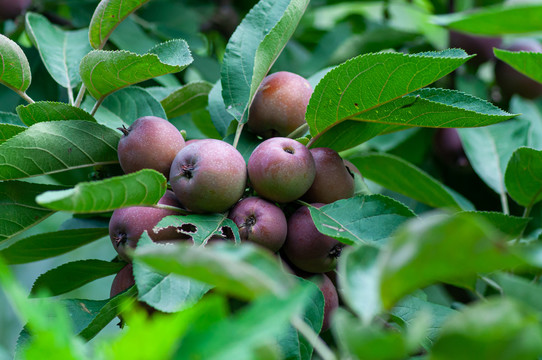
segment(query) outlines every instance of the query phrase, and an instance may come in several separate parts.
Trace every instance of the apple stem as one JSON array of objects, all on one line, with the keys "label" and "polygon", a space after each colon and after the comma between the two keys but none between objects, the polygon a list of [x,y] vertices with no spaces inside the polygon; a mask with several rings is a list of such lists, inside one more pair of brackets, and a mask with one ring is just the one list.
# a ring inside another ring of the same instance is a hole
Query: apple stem
[{"label": "apple stem", "polygon": [[306,132],[309,127],[307,123],[305,123],[301,125],[289,134],[287,137],[290,138],[294,139],[299,137],[301,136]]},{"label": "apple stem", "polygon": [[306,324],[299,316],[294,316],[291,320],[292,326],[298,330],[307,340],[313,347],[323,360],[337,360],[337,357],[335,355],[326,344],[311,327]]}]

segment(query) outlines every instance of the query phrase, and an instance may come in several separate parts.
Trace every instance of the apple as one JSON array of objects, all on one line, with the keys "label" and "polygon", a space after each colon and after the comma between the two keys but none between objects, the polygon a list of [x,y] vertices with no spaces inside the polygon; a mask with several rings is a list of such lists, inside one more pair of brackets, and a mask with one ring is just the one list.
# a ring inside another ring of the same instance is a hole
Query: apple
[{"label": "apple", "polygon": [[224,212],[234,205],[242,196],[245,190],[247,177],[246,164],[242,155],[231,145],[223,141],[214,139],[202,139],[183,148],[176,156],[172,163],[170,175],[170,183],[173,190],[178,199],[188,210],[199,213],[211,213]]},{"label": "apple", "polygon": [[306,123],[305,118],[306,109],[313,91],[309,82],[304,78],[291,72],[281,71],[267,76],[262,82],[256,93],[250,108],[247,126],[252,132],[265,138],[276,137],[285,137],[302,125]]},{"label": "apple", "polygon": [[466,64],[472,66],[477,69],[482,64],[495,58],[492,48],[501,46],[502,40],[500,37],[492,37],[480,36],[458,32],[452,30],[449,34],[449,48],[459,48],[465,50],[469,55],[476,54],[476,56],[470,59]]},{"label": "apple", "polygon": [[292,139],[281,137],[276,137],[264,141],[255,148],[250,157],[248,163],[248,174],[251,185],[261,197],[281,203],[286,203],[300,198],[309,188],[313,183],[316,171],[314,160],[309,150],[299,142]]}]

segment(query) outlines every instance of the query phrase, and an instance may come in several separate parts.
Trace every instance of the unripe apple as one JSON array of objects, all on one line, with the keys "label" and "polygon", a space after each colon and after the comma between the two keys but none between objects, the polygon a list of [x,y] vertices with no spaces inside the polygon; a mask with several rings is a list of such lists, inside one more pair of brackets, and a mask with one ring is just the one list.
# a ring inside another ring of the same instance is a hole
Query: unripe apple
[{"label": "unripe apple", "polygon": [[[337,260],[341,253],[345,245],[337,240],[321,233],[317,229],[313,221],[308,207],[304,206],[295,211],[288,221],[288,231],[286,240],[282,248],[284,255],[297,267],[302,270],[313,273],[322,273],[330,271],[336,267]],[[312,206],[319,208],[325,204],[315,202]]]},{"label": "unripe apple", "polygon": [[120,140],[118,146],[118,154],[120,165],[125,173],[132,173],[146,168],[158,171],[168,178],[173,160],[178,152],[186,145],[183,136],[177,128],[165,119],[153,116],[146,116],[138,119],[128,128],[120,128],[124,135]]},{"label": "unripe apple", "polygon": [[171,167],[170,182],[172,188],[180,202],[188,209],[194,212],[205,213],[224,212],[236,203],[243,195],[246,185],[246,164],[242,155],[231,145],[221,140],[209,139],[203,139],[186,146],[176,156]]},{"label": "unripe apple", "polygon": [[[518,94],[524,98],[533,99],[542,95],[542,84],[522,74],[504,62],[499,60],[495,66],[495,79],[501,90],[501,94],[508,100],[513,94]],[[512,45],[504,49],[511,51],[523,51],[539,53],[542,52],[542,45],[537,40],[527,38],[525,39],[516,40]]]},{"label": "unripe apple", "polygon": [[230,211],[229,218],[233,220],[239,228],[240,237],[242,241],[250,241],[262,246],[274,252],[278,251],[285,241],[287,232],[287,221],[285,215],[279,207],[265,200],[258,197],[250,197],[242,200],[236,204],[234,208]]},{"label": "unripe apple", "polygon": [[0,20],[13,19],[18,16],[26,10],[31,4],[31,0],[0,0]]},{"label": "unripe apple", "polygon": [[248,173],[251,185],[259,195],[267,199],[281,203],[289,202],[300,198],[309,188],[314,180],[316,170],[313,157],[308,149],[300,143],[292,139],[279,137],[266,140],[256,147],[250,157],[248,163]]},{"label": "unripe apple", "polygon": [[298,75],[290,72],[282,71],[267,76],[262,82],[255,96],[250,109],[247,125],[254,133],[265,138],[274,137],[285,137],[302,125],[306,123],[305,118],[306,109],[313,91],[309,81]]},{"label": "unripe apple", "polygon": [[[171,227],[155,232],[153,229],[160,220],[165,217],[171,215],[179,215],[177,211],[148,207],[136,206],[121,208],[114,211],[109,223],[109,233],[113,246],[123,260],[130,262],[131,260],[127,254],[127,247],[134,248],[145,229],[153,241],[162,242],[176,241],[186,239],[185,235],[178,232],[175,227]],[[158,204],[181,207],[174,194],[168,190],[163,197],[159,200]]]},{"label": "unripe apple", "polygon": [[329,148],[322,147],[310,149],[314,160],[316,169],[316,173],[314,181],[308,191],[303,195],[303,199],[308,202],[314,202],[327,204],[338,200],[352,197],[354,193],[355,187],[354,179],[347,169],[343,160],[336,151]]}]

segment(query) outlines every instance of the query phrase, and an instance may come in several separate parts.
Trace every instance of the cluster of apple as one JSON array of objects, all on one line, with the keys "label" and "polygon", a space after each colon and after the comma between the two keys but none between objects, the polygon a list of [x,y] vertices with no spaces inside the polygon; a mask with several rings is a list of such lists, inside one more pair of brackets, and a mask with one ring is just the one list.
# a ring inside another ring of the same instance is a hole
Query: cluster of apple
[{"label": "cluster of apple", "polygon": [[[160,200],[159,204],[168,205],[194,213],[220,213],[229,211],[228,217],[238,226],[241,240],[255,243],[283,257],[297,275],[308,277],[320,273],[320,286],[325,298],[328,313],[339,304],[335,287],[325,273],[333,271],[344,244],[331,237],[324,235],[317,230],[307,206],[300,206],[288,219],[282,209],[300,199],[317,207],[354,195],[354,172],[359,172],[352,164],[344,161],[335,150],[327,148],[308,148],[296,140],[286,137],[305,123],[304,116],[312,91],[309,82],[298,75],[287,72],[278,72],[265,78],[254,99],[247,125],[252,132],[266,139],[254,149],[247,163],[239,151],[227,142],[214,139],[205,139],[185,142],[179,131],[166,120],[150,116],[137,119],[129,128],[122,128],[124,135],[119,142],[118,153],[121,166],[127,174],[147,167],[159,171],[168,179],[171,187]],[[129,207],[115,210],[110,220],[109,231],[112,242],[120,257],[130,263],[126,248],[133,248],[145,229],[154,242],[167,242],[191,239],[189,235],[175,228],[153,229],[162,218],[169,215],[180,215],[175,210],[146,207]],[[112,296],[134,282],[130,271],[123,271],[125,279],[115,279],[112,290]],[[324,328],[328,327],[329,319],[327,315]]]}]

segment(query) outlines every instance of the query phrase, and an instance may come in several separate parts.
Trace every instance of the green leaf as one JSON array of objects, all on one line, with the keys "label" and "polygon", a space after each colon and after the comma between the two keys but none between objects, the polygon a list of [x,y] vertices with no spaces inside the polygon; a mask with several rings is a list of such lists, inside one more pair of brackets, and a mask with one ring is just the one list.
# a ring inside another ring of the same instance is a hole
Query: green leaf
[{"label": "green leaf", "polygon": [[113,31],[127,16],[149,1],[150,0],[102,0],[97,6],[90,22],[89,37],[91,45],[95,49],[102,49]]},{"label": "green leaf", "polygon": [[73,89],[82,82],[79,73],[79,64],[85,55],[92,50],[88,40],[88,29],[84,29],[71,31],[65,31],[58,27],[51,24],[45,16],[35,13],[30,12],[26,14],[26,31],[32,41],[38,50],[42,60],[47,70],[56,82],[62,86],[69,89]]},{"label": "green leaf", "polygon": [[490,126],[481,128],[465,129],[458,129],[463,147],[471,165],[480,178],[492,189],[499,194],[506,194],[504,179],[505,169],[512,154],[518,147],[526,145],[528,126],[522,122],[509,121],[505,123]]},{"label": "green leaf", "polygon": [[148,54],[140,55],[124,51],[112,51],[94,50],[83,58],[80,65],[80,74],[85,85],[92,96],[97,99],[102,99],[113,92],[134,84],[159,76],[180,71],[187,67],[193,60],[185,40],[176,39],[160,44],[150,50]]},{"label": "green leaf", "polygon": [[[106,98],[95,114],[95,118],[99,123],[111,128],[116,129],[123,126],[128,127],[137,119],[144,116],[155,116],[166,119],[166,114],[159,101],[154,98],[146,89],[135,86],[131,86],[120,90],[112,94]],[[91,97],[87,97],[83,103],[83,108],[91,112],[95,102]]]},{"label": "green leaf", "polygon": [[484,7],[477,10],[471,10],[460,13],[456,13],[448,15],[443,15],[434,17],[435,23],[457,30],[468,33],[492,36],[514,34],[518,34],[536,32],[542,30],[542,26],[539,20],[542,16],[542,6],[536,3],[530,4],[522,4],[518,3],[513,5],[509,4]]},{"label": "green leaf", "polygon": [[24,53],[17,43],[0,33],[0,60],[2,65],[0,73],[0,83],[19,93],[24,93],[30,85],[31,81],[31,70],[27,59]]},{"label": "green leaf", "polygon": [[468,213],[476,214],[478,216],[483,217],[486,221],[492,225],[498,230],[505,234],[510,238],[514,238],[520,235],[530,221],[530,218],[506,215],[500,212],[472,211],[466,212]]},{"label": "green leaf", "polygon": [[531,147],[537,150],[542,150],[542,102],[525,99],[518,95],[512,97],[510,104],[510,110],[521,114],[516,118],[520,121],[526,122],[529,126],[528,137],[526,146]]},{"label": "green leaf", "polygon": [[42,221],[54,212],[50,210],[42,207],[36,203],[35,198],[37,195],[45,191],[62,189],[63,187],[51,185],[29,183],[17,181],[5,181],[0,183],[0,206],[2,210],[0,213],[0,243]]},{"label": "green leaf", "polygon": [[420,202],[436,208],[450,208],[456,210],[467,209],[469,210],[474,208],[472,204],[462,196],[438,181],[422,170],[416,167],[412,164],[396,156],[383,153],[365,153],[348,159],[359,169],[363,176],[383,186],[388,189],[412,198]]},{"label": "green leaf", "polygon": [[[523,51],[516,52],[499,49],[494,49],[495,56],[499,59],[505,62],[521,73],[541,83],[542,83],[542,68],[541,64],[542,60],[542,53],[527,52]],[[542,25],[539,29],[542,30]]]},{"label": "green leaf", "polygon": [[126,264],[121,262],[111,262],[93,259],[72,261],[50,270],[40,275],[33,284],[30,294],[30,296],[41,295],[45,289],[47,295],[52,296],[60,295],[80,287],[95,280],[118,273]]},{"label": "green leaf", "polygon": [[534,309],[542,313],[542,304],[539,300],[542,295],[542,288],[540,284],[513,274],[500,272],[494,275],[493,278],[501,288],[505,296],[513,299],[519,302],[521,302]]},{"label": "green leaf", "polygon": [[539,321],[539,317],[530,309],[510,299],[500,297],[491,299],[486,302],[478,303],[468,307],[450,318],[444,325],[439,338],[432,349],[431,359],[463,359],[467,360],[484,359],[502,360],[507,359],[535,359],[542,356],[542,331]]},{"label": "green leaf", "polygon": [[378,246],[386,242],[402,223],[415,215],[411,210],[399,202],[388,197],[376,194],[378,195],[363,195],[337,201],[319,208],[310,206],[309,211],[319,232],[335,238],[340,241],[350,245],[363,243]]},{"label": "green leaf", "polygon": [[222,95],[228,111],[236,118],[245,122],[249,119],[246,114],[258,87],[295,30],[308,4],[308,0],[260,0],[246,16],[231,37],[226,47],[221,74],[222,88]]},{"label": "green leaf", "polygon": [[161,103],[167,115],[167,118],[172,118],[204,108],[208,103],[208,96],[213,84],[203,81],[195,81],[187,84],[167,96]]},{"label": "green leaf", "polygon": [[0,111],[0,123],[3,124],[8,124],[22,126],[26,125],[21,121],[21,120],[17,114],[12,113],[8,112],[4,112]]},{"label": "green leaf", "polygon": [[40,122],[64,120],[84,120],[96,122],[93,116],[81,109],[64,103],[58,102],[40,101],[25,106],[20,104],[16,109],[17,113],[25,125],[30,126],[36,123]]},{"label": "green leaf", "polygon": [[124,207],[139,205],[152,205],[157,204],[158,200],[163,196],[166,190],[167,181],[163,175],[155,170],[148,169],[144,169],[135,173],[114,177],[99,181],[87,182],[77,184],[74,188],[57,191],[52,191],[46,192],[38,196],[35,200],[42,206],[53,209],[78,213],[92,213],[109,211]]},{"label": "green leaf", "polygon": [[117,146],[120,136],[118,132],[98,124],[87,121],[73,120],[36,123],[23,132],[17,135],[0,145],[0,180],[15,179],[53,173],[96,165],[118,163]]},{"label": "green leaf", "polygon": [[108,235],[108,228],[91,228],[87,229],[64,230],[34,235],[21,239],[12,245],[0,251],[0,256],[4,257],[8,264],[19,264],[37,261],[66,253]]},{"label": "green leaf", "polygon": [[512,198],[519,204],[526,207],[531,207],[542,199],[542,151],[538,151],[527,147],[522,147],[514,151],[506,169],[505,178],[506,189]]},{"label": "green leaf", "polygon": [[176,227],[180,233],[190,236],[193,243],[197,245],[206,245],[213,236],[219,236],[236,243],[240,242],[239,230],[236,224],[230,219],[223,214],[191,214],[193,215],[175,216],[168,216],[159,221],[155,227],[156,230],[163,228]]},{"label": "green leaf", "polygon": [[28,127],[9,124],[0,124],[0,144],[4,142],[27,129],[27,128]]},{"label": "green leaf", "polygon": [[506,243],[502,237],[492,227],[476,214],[468,213],[459,213],[452,216],[434,216],[410,222],[398,232],[395,238],[382,253],[379,261],[381,270],[380,291],[382,301],[384,308],[390,308],[405,295],[419,288],[424,287],[438,281],[452,281],[473,276],[479,273],[511,268],[524,263]]},{"label": "green leaf", "polygon": [[139,260],[157,270],[167,273],[173,273],[189,277],[215,286],[217,290],[226,292],[242,299],[252,299],[265,294],[285,294],[293,285],[293,279],[285,272],[272,254],[258,247],[248,243],[237,246],[224,242],[220,242],[206,247],[197,247],[186,244],[175,244],[175,247],[148,249],[144,247],[138,247],[135,252],[135,259]]},{"label": "green leaf", "polygon": [[213,86],[209,93],[208,100],[208,109],[211,115],[211,119],[215,127],[222,137],[226,136],[229,125],[235,119],[226,109],[224,101],[222,97],[222,85],[220,81],[217,81]]}]

